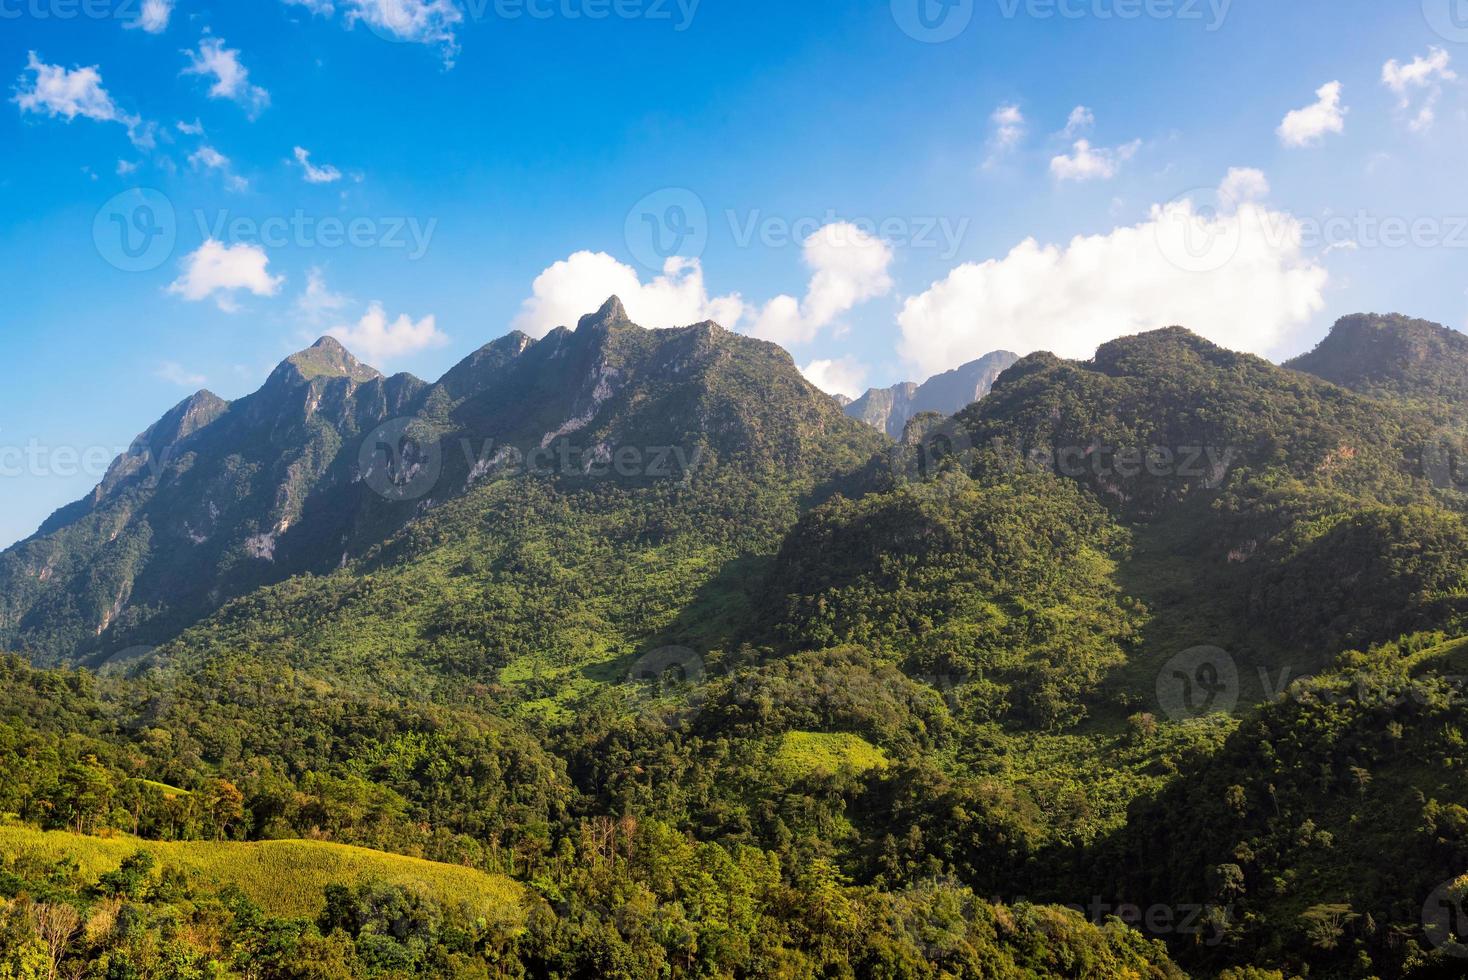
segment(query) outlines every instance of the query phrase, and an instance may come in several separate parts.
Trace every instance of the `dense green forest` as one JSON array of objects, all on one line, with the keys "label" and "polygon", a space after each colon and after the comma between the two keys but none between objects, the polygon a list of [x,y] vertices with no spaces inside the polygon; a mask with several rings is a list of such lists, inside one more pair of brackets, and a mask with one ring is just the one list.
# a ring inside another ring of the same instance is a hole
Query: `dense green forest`
[{"label": "dense green forest", "polygon": [[1032,354],[1003,373],[988,396],[951,418],[919,414],[895,443],[804,382],[787,353],[711,325],[645,332],[613,301],[574,330],[490,343],[436,383],[381,376],[328,343],[299,354],[239,403],[197,395],[142,435],[100,488],[0,557],[0,839],[0,977],[790,977],[1364,978],[1461,976],[1468,963],[1468,606],[1468,486],[1436,464],[1463,445],[1455,392],[1468,382],[1468,352],[1445,328],[1397,317],[1347,317],[1315,353],[1282,368],[1173,328],[1107,343],[1086,363]]}]

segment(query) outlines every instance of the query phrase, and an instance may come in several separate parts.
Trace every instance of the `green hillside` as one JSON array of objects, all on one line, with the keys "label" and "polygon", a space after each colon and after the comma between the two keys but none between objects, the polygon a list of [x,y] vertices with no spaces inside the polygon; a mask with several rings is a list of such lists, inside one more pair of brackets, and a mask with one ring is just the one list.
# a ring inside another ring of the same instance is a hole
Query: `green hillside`
[{"label": "green hillside", "polygon": [[1372,395],[1418,402],[1423,405],[1444,408],[1461,418],[1462,405],[1468,394],[1468,337],[1459,331],[1431,322],[1397,315],[1360,315],[1342,318],[1315,349],[1288,362],[1285,367],[1306,372],[1351,389]]},{"label": "green hillside", "polygon": [[67,860],[76,863],[76,873],[88,881],[118,867],[125,858],[144,852],[156,858],[156,875],[178,870],[194,889],[214,894],[235,888],[269,914],[282,917],[314,917],[322,910],[327,885],[355,886],[371,882],[426,891],[446,906],[463,908],[470,916],[509,927],[524,925],[523,887],[510,879],[467,868],[329,842],[298,840],[243,842],[189,841],[148,841],[124,837],[101,838],[58,831],[38,831],[21,826],[0,826],[0,860],[9,865]]},{"label": "green hillside", "polygon": [[[1468,497],[1421,466],[1423,448],[1444,431],[1442,403],[1343,384],[1218,347],[1178,327],[1112,341],[1084,362],[1035,353],[1002,372],[988,395],[951,418],[919,413],[895,445],[805,382],[784,350],[707,325],[647,332],[612,301],[571,330],[491,342],[433,384],[381,377],[328,344],[290,361],[246,405],[203,399],[159,424],[93,498],[0,558],[1,628],[17,654],[0,659],[0,839],[1,935],[30,936],[38,902],[143,924],[87,933],[85,956],[124,958],[148,977],[167,946],[201,972],[280,952],[251,976],[351,976],[988,977],[1433,977],[1451,975],[1457,949],[1422,907],[1468,870],[1462,677],[1468,663]],[[271,561],[241,562],[182,532],[203,485],[242,487],[239,533],[294,498]],[[416,442],[401,454],[359,454],[392,389]],[[131,576],[131,597],[99,637],[87,609],[117,583],[103,573]],[[158,590],[177,567],[211,588],[176,607]],[[188,447],[191,463],[155,473],[146,460],[168,446]],[[35,575],[40,554],[64,555],[70,575]],[[147,636],[151,645],[112,658],[107,645]],[[138,534],[126,568],[111,561],[127,535]],[[1347,344],[1336,362],[1376,354]]]}]

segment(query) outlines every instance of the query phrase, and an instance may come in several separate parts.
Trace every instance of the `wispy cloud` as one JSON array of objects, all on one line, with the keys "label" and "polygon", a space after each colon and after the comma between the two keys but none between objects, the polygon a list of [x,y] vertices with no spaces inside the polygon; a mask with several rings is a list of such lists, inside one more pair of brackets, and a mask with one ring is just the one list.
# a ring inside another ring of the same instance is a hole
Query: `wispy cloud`
[{"label": "wispy cloud", "polygon": [[140,147],[148,148],[154,144],[153,127],[143,123],[139,117],[122,112],[104,86],[100,69],[96,65],[69,69],[59,65],[47,64],[32,50],[28,55],[26,71],[19,80],[13,101],[21,111],[72,121],[78,117],[99,122],[115,122],[125,126],[131,140]]},{"label": "wispy cloud", "polygon": [[269,105],[270,97],[265,89],[249,81],[249,73],[240,60],[240,51],[226,47],[224,39],[207,36],[201,39],[198,49],[184,52],[191,62],[183,71],[183,75],[197,75],[214,78],[209,90],[210,98],[231,100],[242,106],[250,117],[254,118]]},{"label": "wispy cloud", "polygon": [[324,272],[318,267],[309,269],[306,288],[296,301],[295,305],[297,312],[308,324],[316,326],[346,307],[350,302],[349,297],[332,291],[326,283]]},{"label": "wispy cloud", "polygon": [[294,149],[294,156],[303,171],[304,178],[308,183],[322,184],[331,183],[341,179],[342,174],[336,167],[329,165],[315,166],[310,161],[310,152],[297,145]]},{"label": "wispy cloud", "polygon": [[1404,66],[1393,59],[1384,64],[1381,77],[1383,85],[1397,96],[1399,109],[1411,115],[1408,125],[1415,132],[1425,132],[1431,128],[1436,118],[1436,106],[1441,96],[1444,83],[1458,80],[1458,76],[1450,66],[1451,58],[1445,49],[1434,47],[1424,56],[1418,56]]},{"label": "wispy cloud", "polygon": [[850,398],[856,398],[863,394],[867,368],[850,355],[834,359],[817,359],[800,368],[801,372],[809,382],[827,393],[844,395]]},{"label": "wispy cloud", "polygon": [[354,324],[335,326],[327,333],[358,355],[375,364],[385,364],[405,355],[447,344],[449,338],[437,328],[435,316],[430,315],[414,320],[405,314],[390,320],[381,303],[373,301],[363,316]]},{"label": "wispy cloud", "polygon": [[1288,147],[1298,148],[1318,144],[1326,134],[1344,132],[1344,116],[1349,110],[1341,105],[1342,85],[1339,81],[1332,81],[1320,87],[1316,93],[1317,101],[1309,106],[1291,111],[1284,118],[1277,130],[1277,134],[1282,144]]},{"label": "wispy cloud", "polygon": [[148,33],[155,34],[163,33],[167,29],[174,4],[174,0],[143,0],[139,16],[133,21],[125,25],[131,29],[140,29]]},{"label": "wispy cloud", "polygon": [[1106,180],[1115,177],[1122,164],[1131,159],[1141,147],[1141,140],[1136,140],[1115,148],[1095,147],[1086,138],[1075,142],[1069,155],[1062,154],[1053,157],[1050,163],[1050,172],[1058,181],[1075,181]]},{"label": "wispy cloud", "polygon": [[190,372],[177,362],[171,361],[163,361],[154,372],[156,377],[173,384],[188,388],[199,388],[207,382],[207,377],[201,374]]},{"label": "wispy cloud", "polygon": [[1026,131],[1026,120],[1020,108],[1014,104],[1003,104],[996,108],[990,116],[990,124],[991,130],[988,142],[988,155],[984,164],[987,169],[995,166],[1012,153],[1024,138]]},{"label": "wispy cloud", "polygon": [[248,181],[233,172],[230,159],[212,146],[206,144],[201,146],[188,158],[191,165],[197,169],[217,171],[223,177],[227,189],[238,192],[248,189]]}]

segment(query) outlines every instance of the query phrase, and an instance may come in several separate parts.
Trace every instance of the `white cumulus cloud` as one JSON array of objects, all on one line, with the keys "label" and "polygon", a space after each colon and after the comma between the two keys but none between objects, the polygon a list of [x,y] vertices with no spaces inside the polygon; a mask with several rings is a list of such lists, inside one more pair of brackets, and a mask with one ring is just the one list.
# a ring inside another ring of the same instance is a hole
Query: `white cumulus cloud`
[{"label": "white cumulus cloud", "polygon": [[1316,144],[1328,133],[1341,133],[1344,129],[1344,117],[1349,110],[1341,105],[1342,85],[1339,81],[1333,81],[1321,86],[1316,92],[1317,102],[1303,108],[1289,111],[1276,131],[1282,144],[1288,147],[1304,147]]},{"label": "white cumulus cloud", "polygon": [[1219,193],[1226,206],[1259,200],[1268,196],[1270,192],[1270,186],[1264,172],[1254,168],[1231,168],[1219,188]]},{"label": "white cumulus cloud", "polygon": [[346,307],[350,301],[348,297],[333,291],[327,285],[323,271],[318,267],[313,267],[308,272],[306,288],[296,301],[296,310],[308,323],[317,324]]},{"label": "white cumulus cloud", "polygon": [[233,172],[230,159],[212,146],[206,144],[201,146],[188,158],[191,165],[198,169],[217,171],[221,174],[228,189],[235,191],[245,191],[248,187],[248,181]]},{"label": "white cumulus cloud", "polygon": [[405,313],[390,321],[381,303],[373,301],[357,323],[333,327],[326,332],[356,354],[371,363],[384,364],[402,356],[426,349],[445,345],[449,338],[437,328],[435,316],[429,315],[415,321]]},{"label": "white cumulus cloud", "polygon": [[1075,142],[1070,155],[1057,155],[1051,159],[1050,168],[1052,176],[1061,181],[1107,180],[1115,176],[1123,163],[1131,159],[1141,147],[1141,140],[1136,140],[1115,148],[1093,147],[1089,140],[1081,139]]},{"label": "white cumulus cloud", "polygon": [[95,66],[81,67],[70,70],[58,65],[47,65],[33,52],[29,52],[27,70],[35,74],[28,84],[24,75],[14,100],[23,111],[63,116],[69,121],[79,115],[97,121],[118,121],[122,117],[116,105],[103,86],[99,69]]},{"label": "white cumulus cloud", "polygon": [[148,33],[157,34],[164,32],[167,28],[174,5],[174,0],[143,0],[138,18],[125,26],[129,28],[141,29]]},{"label": "white cumulus cloud", "polygon": [[298,163],[302,168],[305,180],[309,183],[321,184],[334,182],[340,179],[342,175],[338,168],[330,165],[315,166],[310,161],[310,152],[297,145],[294,149],[294,155]]},{"label": "white cumulus cloud", "polygon": [[1231,202],[1220,192],[1220,208],[1200,208],[1187,198],[1152,207],[1148,220],[1101,235],[1078,236],[1062,247],[1025,239],[1002,258],[960,265],[926,291],[907,299],[899,316],[901,356],[929,375],[1001,347],[1025,353],[1045,348],[1066,357],[1088,357],[1100,343],[1124,334],[1179,324],[1221,345],[1262,354],[1277,353],[1309,318],[1323,308],[1328,272],[1303,251],[1303,230],[1299,222],[1256,201],[1268,184],[1257,171],[1233,170],[1221,188],[1236,196]]},{"label": "white cumulus cloud", "polygon": [[1095,119],[1093,111],[1084,105],[1074,107],[1068,118],[1066,126],[1061,135],[1067,139],[1072,139],[1094,127]]},{"label": "white cumulus cloud", "polygon": [[213,147],[206,144],[190,155],[189,160],[191,164],[209,169],[223,169],[229,166],[229,159]]},{"label": "white cumulus cloud", "polygon": [[1024,138],[1026,131],[1026,120],[1020,108],[1014,104],[1002,104],[994,110],[990,117],[991,134],[988,143],[988,155],[983,165],[987,168],[995,166],[1012,153]]},{"label": "white cumulus cloud", "polygon": [[210,97],[235,101],[243,107],[251,119],[269,105],[269,94],[264,88],[249,82],[249,72],[240,61],[239,50],[227,48],[222,38],[203,37],[197,51],[185,51],[191,62],[182,72],[186,75],[212,76],[214,80],[209,89]]},{"label": "white cumulus cloud", "polygon": [[675,327],[711,320],[733,330],[743,313],[743,303],[738,294],[709,298],[699,260],[674,256],[667,259],[662,274],[643,284],[636,270],[608,254],[583,250],[555,263],[539,274],[532,284],[532,294],[524,302],[512,326],[538,338],[557,326],[575,326],[580,317],[599,308],[610,295],[619,296],[631,320],[647,328]]},{"label": "white cumulus cloud", "polygon": [[1415,57],[1410,63],[1403,65],[1392,59],[1384,64],[1381,77],[1383,85],[1397,96],[1400,111],[1412,114],[1408,125],[1413,131],[1422,132],[1431,128],[1436,118],[1436,107],[1445,82],[1457,81],[1458,76],[1450,66],[1451,58],[1443,48],[1432,47],[1426,56]]},{"label": "white cumulus cloud", "polygon": [[[452,0],[346,0],[346,18],[349,26],[361,22],[376,32],[399,41],[439,46],[446,66],[451,66],[458,50],[455,27],[463,21],[463,14]],[[313,12],[319,12],[325,4],[305,3]]]},{"label": "white cumulus cloud", "polygon": [[778,296],[766,303],[756,317],[749,331],[754,336],[788,346],[809,342],[840,316],[860,303],[889,293],[893,285],[889,270],[893,257],[892,247],[859,227],[846,221],[824,225],[803,242],[803,260],[814,271],[803,301],[787,295]]},{"label": "white cumulus cloud", "polygon": [[835,359],[817,359],[799,369],[810,383],[830,394],[841,394],[854,399],[865,392],[866,367],[849,355]]},{"label": "white cumulus cloud", "polygon": [[220,309],[226,312],[235,312],[239,309],[235,297],[241,291],[267,297],[276,295],[285,277],[272,277],[268,271],[269,258],[260,246],[242,243],[227,246],[211,238],[183,260],[184,273],[168,287],[168,292],[180,296],[189,301],[201,301],[212,296]]},{"label": "white cumulus cloud", "polygon": [[146,148],[153,146],[152,126],[143,124],[140,118],[121,111],[105,88],[98,66],[90,66],[68,69],[63,66],[47,64],[32,50],[28,55],[26,71],[31,76],[21,75],[13,100],[21,111],[65,119],[69,122],[78,117],[100,122],[116,122],[126,127],[130,139],[138,146]]},{"label": "white cumulus cloud", "polygon": [[579,251],[539,273],[512,326],[538,338],[556,326],[574,326],[581,316],[598,308],[609,295],[619,296],[631,320],[647,328],[675,327],[710,320],[786,346],[809,342],[858,303],[889,293],[894,285],[888,271],[894,255],[888,245],[852,223],[836,222],[819,228],[803,242],[803,259],[812,272],[804,299],[781,294],[757,308],[746,303],[738,293],[710,297],[699,260],[674,256],[666,260],[662,273],[643,283],[635,269],[602,252]]},{"label": "white cumulus cloud", "polygon": [[206,376],[189,371],[177,362],[167,361],[160,363],[155,372],[155,376],[167,382],[188,388],[199,388],[207,382]]}]

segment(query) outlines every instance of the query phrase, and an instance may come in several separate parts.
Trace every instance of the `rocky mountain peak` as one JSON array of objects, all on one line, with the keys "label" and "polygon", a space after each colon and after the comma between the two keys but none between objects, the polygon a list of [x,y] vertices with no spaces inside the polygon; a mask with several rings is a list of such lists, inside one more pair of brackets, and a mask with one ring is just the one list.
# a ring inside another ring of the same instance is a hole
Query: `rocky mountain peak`
[{"label": "rocky mountain peak", "polygon": [[309,347],[285,359],[271,375],[271,381],[287,380],[293,383],[307,382],[320,378],[345,378],[357,383],[361,383],[381,378],[381,373],[374,368],[361,362],[336,339],[329,336],[323,336]]},{"label": "rocky mountain peak", "polygon": [[631,322],[621,301],[617,296],[613,295],[607,299],[597,311],[580,318],[577,328],[578,332],[586,328],[599,329],[607,329],[614,326],[625,325],[630,325]]},{"label": "rocky mountain peak", "polygon": [[905,382],[882,389],[870,389],[861,397],[843,405],[846,414],[884,431],[894,439],[902,438],[908,421],[922,412],[935,412],[943,416],[952,415],[987,394],[1000,374],[1018,360],[1018,356],[1008,351],[995,351],[952,370],[935,376],[922,383]]},{"label": "rocky mountain peak", "polygon": [[1286,363],[1286,367],[1314,375],[1342,386],[1369,394],[1441,399],[1460,403],[1468,393],[1468,335],[1436,323],[1395,314],[1356,314],[1339,319],[1325,339],[1313,350]]}]

